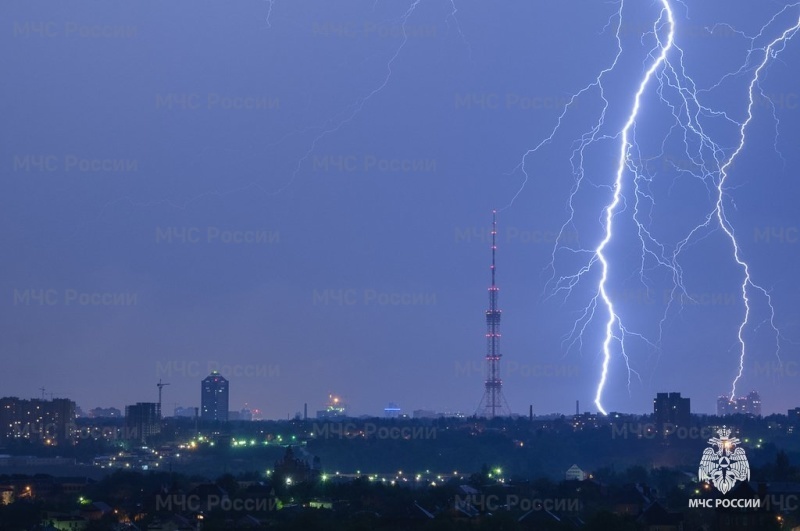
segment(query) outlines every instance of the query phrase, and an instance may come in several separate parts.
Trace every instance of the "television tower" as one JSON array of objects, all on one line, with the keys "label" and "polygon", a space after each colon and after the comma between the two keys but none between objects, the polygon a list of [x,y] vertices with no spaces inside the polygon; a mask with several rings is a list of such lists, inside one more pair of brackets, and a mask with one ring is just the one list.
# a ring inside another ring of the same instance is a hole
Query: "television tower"
[{"label": "television tower", "polygon": [[501,312],[498,308],[498,299],[499,289],[496,285],[496,265],[495,261],[497,228],[496,211],[493,211],[492,242],[491,285],[489,289],[489,308],[486,312],[487,330],[487,342],[485,391],[475,415],[490,418],[510,415],[510,411],[502,391],[502,381],[500,377],[500,362],[501,356],[499,346],[499,341],[501,336],[499,328],[501,317]]}]

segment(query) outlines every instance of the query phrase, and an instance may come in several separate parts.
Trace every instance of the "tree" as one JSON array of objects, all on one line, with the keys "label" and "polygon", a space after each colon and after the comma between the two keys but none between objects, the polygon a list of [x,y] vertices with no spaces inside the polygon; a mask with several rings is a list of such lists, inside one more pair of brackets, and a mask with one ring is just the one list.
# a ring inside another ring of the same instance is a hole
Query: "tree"
[{"label": "tree", "polygon": [[643,466],[639,465],[634,465],[626,470],[625,477],[627,482],[636,483],[646,483],[648,480],[649,474],[647,470]]},{"label": "tree", "polygon": [[775,472],[774,476],[776,481],[786,481],[791,479],[795,474],[795,470],[791,466],[789,458],[785,451],[781,450],[776,454]]},{"label": "tree", "polygon": [[216,481],[216,485],[223,489],[230,497],[234,496],[239,487],[238,482],[232,474],[228,473],[218,477]]}]

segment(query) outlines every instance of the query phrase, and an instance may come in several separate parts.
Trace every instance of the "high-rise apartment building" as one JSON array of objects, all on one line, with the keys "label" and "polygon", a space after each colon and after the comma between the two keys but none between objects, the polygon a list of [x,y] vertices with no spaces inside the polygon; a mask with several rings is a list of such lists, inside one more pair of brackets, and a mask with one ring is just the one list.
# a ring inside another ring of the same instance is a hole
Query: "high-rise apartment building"
[{"label": "high-rise apartment building", "polygon": [[228,422],[229,390],[229,384],[227,379],[222,376],[218,371],[214,371],[202,381],[201,388],[201,409],[200,416],[202,420],[219,421]]}]

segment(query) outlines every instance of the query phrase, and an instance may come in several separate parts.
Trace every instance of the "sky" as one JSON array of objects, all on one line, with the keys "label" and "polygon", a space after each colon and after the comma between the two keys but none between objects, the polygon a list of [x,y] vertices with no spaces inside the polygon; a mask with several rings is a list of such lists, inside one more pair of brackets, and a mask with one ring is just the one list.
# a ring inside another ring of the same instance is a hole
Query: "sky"
[{"label": "sky", "polygon": [[[474,413],[482,397],[492,210],[498,212],[497,280],[500,290],[504,395],[513,413],[539,413],[595,411],[607,312],[601,304],[580,338],[570,334],[598,292],[601,270],[597,260],[567,294],[557,279],[578,273],[603,239],[624,128],[639,84],[667,35],[660,2],[635,2],[617,3],[553,0],[536,2],[386,1],[66,1],[38,3],[10,0],[0,5],[0,47],[2,124],[0,128],[0,245],[6,251],[0,265],[0,396],[73,398],[83,410],[157,400],[157,381],[164,381],[164,411],[200,405],[200,381],[213,369],[229,377],[231,409],[259,408],[267,419],[322,409],[330,393],[341,396],[353,414],[379,414],[390,401],[403,408]],[[719,173],[699,174],[695,154],[714,160],[673,118],[677,94],[663,66],[642,92],[620,204],[605,255],[608,261],[607,291],[626,330],[627,369],[618,342],[612,341],[602,404],[609,411],[650,413],[655,392],[675,391],[691,398],[693,412],[711,413],[738,373],[744,268],[736,263],[730,238],[713,222],[690,239],[678,258],[685,294],[669,305],[674,270],[643,259],[634,214],[667,255],[713,210]],[[736,394],[759,390],[766,413],[800,406],[800,314],[798,181],[800,124],[800,37],[787,42],[761,72],[744,145],[726,172],[724,210],[756,288],[749,286],[750,322],[741,330],[747,350]],[[702,122],[723,160],[737,149],[741,124],[748,116],[748,86],[767,43],[797,22],[800,6],[777,2],[671,0],[677,27],[669,64],[682,66],[705,110]],[[583,171],[576,172],[575,143],[599,120],[604,106],[595,82],[602,70],[606,111],[595,142],[584,150]],[[580,175],[585,179],[572,201],[573,223],[569,223],[571,191]],[[643,194],[632,194],[635,166]],[[562,116],[570,97],[587,87]]]}]

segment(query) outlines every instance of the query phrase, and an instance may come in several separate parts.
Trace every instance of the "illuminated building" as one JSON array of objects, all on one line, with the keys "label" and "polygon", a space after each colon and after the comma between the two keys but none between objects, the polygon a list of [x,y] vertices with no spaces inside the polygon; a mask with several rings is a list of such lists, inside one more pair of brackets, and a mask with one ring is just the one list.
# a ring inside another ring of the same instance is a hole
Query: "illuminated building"
[{"label": "illuminated building", "polygon": [[717,401],[717,416],[724,416],[738,414],[742,414],[755,417],[761,417],[761,400],[758,392],[752,391],[747,396],[736,398],[734,401],[725,395],[719,397]]},{"label": "illuminated building", "polygon": [[737,404],[739,405],[739,412],[752,416],[759,417],[761,416],[761,401],[759,393],[755,391],[751,391],[746,397],[742,397],[737,400]]},{"label": "illuminated building", "polygon": [[185,418],[194,418],[198,416],[198,408],[194,407],[175,407],[173,415],[174,417]]},{"label": "illuminated building", "polygon": [[200,416],[202,420],[213,421],[228,421],[229,388],[228,381],[217,371],[213,371],[210,375],[203,380],[201,386],[201,411]]},{"label": "illuminated building", "polygon": [[401,408],[397,404],[393,403],[389,403],[387,407],[384,408],[384,416],[387,418],[395,418],[399,417],[401,412]]},{"label": "illuminated building", "polygon": [[321,419],[326,418],[339,418],[346,417],[346,406],[340,398],[331,394],[329,396],[329,400],[325,410],[318,410],[316,416]]},{"label": "illuminated building", "polygon": [[246,407],[239,411],[229,411],[229,415],[228,420],[233,421],[253,421],[253,416],[252,411]]},{"label": "illuminated building", "polygon": [[133,405],[126,406],[125,411],[125,420],[127,431],[130,439],[146,442],[149,437],[159,434],[161,430],[160,413],[159,407],[157,403],[140,403]]},{"label": "illuminated building", "polygon": [[75,431],[76,404],[68,399],[57,398],[49,400],[37,399],[26,400],[13,397],[0,398],[0,439],[23,439],[41,442],[50,445],[54,445],[70,441]]},{"label": "illuminated building", "polygon": [[725,416],[735,414],[736,404],[734,400],[733,403],[727,395],[723,395],[717,398],[717,416]]},{"label": "illuminated building", "polygon": [[121,411],[119,409],[111,407],[109,408],[103,408],[97,407],[89,411],[89,416],[93,418],[120,418],[123,416]]},{"label": "illuminated building", "polygon": [[573,464],[565,473],[565,479],[568,481],[582,481],[586,480],[588,475],[581,469],[579,468],[577,464]]},{"label": "illuminated building", "polygon": [[678,427],[689,427],[690,423],[690,398],[682,398],[680,393],[672,393],[658,393],[654,401],[654,421],[660,433],[664,429],[665,425],[669,425],[671,429]]}]

